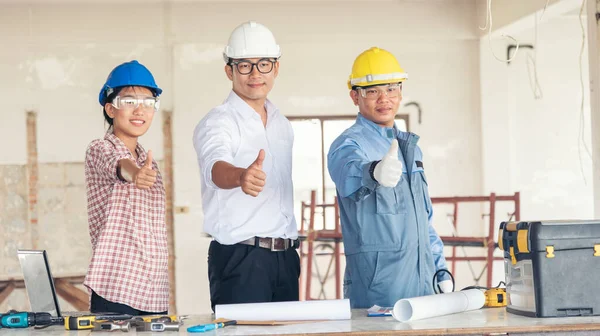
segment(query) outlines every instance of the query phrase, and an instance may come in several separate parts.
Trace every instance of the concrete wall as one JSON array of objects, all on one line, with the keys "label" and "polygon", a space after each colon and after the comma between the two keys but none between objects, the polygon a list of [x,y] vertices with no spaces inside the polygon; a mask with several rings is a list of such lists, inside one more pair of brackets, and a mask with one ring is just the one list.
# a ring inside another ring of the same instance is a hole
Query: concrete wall
[{"label": "concrete wall", "polygon": [[[590,138],[587,49],[583,50],[582,68],[580,76],[579,62],[582,34],[578,16],[560,16],[538,26],[538,42],[534,43],[535,29],[526,30],[516,36],[523,44],[535,44],[537,55],[537,75],[543,96],[536,100],[530,85],[530,77],[533,78],[533,64],[528,74],[527,55],[533,55],[529,49],[521,49],[514,62],[508,65],[495,61],[489,53],[487,38],[482,40],[481,55],[483,110],[482,125],[484,156],[484,189],[508,192],[521,189],[522,195],[522,214],[524,218],[593,218],[591,159],[585,147],[591,148]],[[495,40],[494,50],[501,50],[505,41]],[[581,111],[582,91],[585,101]],[[584,85],[582,90],[580,79]]]},{"label": "concrete wall", "polygon": [[[39,179],[37,200],[38,206],[38,228],[39,238],[37,248],[47,250],[53,274],[57,276],[80,275],[86,271],[91,253],[89,238],[85,224],[87,220],[83,163],[64,163],[42,163],[39,168]],[[0,257],[2,270],[0,277],[4,280],[8,278],[22,278],[20,265],[16,256],[16,249],[32,248],[32,230],[28,218],[28,194],[26,167],[19,165],[1,165],[0,170],[0,206],[5,211],[0,212]],[[16,289],[6,301],[0,304],[0,311],[6,311],[10,309],[28,310],[27,297],[23,289]],[[68,303],[61,299],[59,303],[62,309],[68,311],[73,309]]]},{"label": "concrete wall", "polygon": [[[591,140],[587,45],[581,50],[582,34],[587,34],[585,10],[582,19],[583,33],[578,15],[581,2],[576,3],[566,0],[556,4],[563,11],[561,15],[546,14],[543,21],[538,24],[536,37],[535,16],[528,17],[506,28],[520,43],[535,45],[537,68],[527,56],[535,57],[531,49],[522,48],[510,65],[496,61],[491,54],[488,38],[483,37],[481,43],[481,72],[483,164],[483,190],[507,193],[516,190],[521,190],[521,220],[552,219],[585,219],[594,218],[593,176],[592,171]],[[499,55],[505,57],[508,41],[495,36],[490,47]],[[534,69],[536,69],[541,95],[537,100],[534,93]],[[497,262],[494,275],[502,275],[502,264]],[[510,210],[504,206],[498,209],[502,214]],[[531,22],[529,27],[523,26],[523,21]],[[503,279],[494,276],[495,282]]]}]

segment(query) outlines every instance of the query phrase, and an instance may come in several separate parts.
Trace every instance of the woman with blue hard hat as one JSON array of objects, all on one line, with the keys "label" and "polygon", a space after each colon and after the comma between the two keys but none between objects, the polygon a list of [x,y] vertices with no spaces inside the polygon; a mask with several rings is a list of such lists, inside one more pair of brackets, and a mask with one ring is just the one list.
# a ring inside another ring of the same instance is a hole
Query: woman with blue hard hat
[{"label": "woman with blue hard hat", "polygon": [[87,149],[85,163],[89,230],[92,248],[92,257],[84,284],[91,293],[90,312],[111,312],[135,315],[167,313],[169,301],[168,257],[165,215],[165,192],[162,179],[156,163],[152,158],[152,151],[146,151],[137,140],[147,132],[159,107],[159,95],[163,92],[157,85],[152,74],[146,67],[134,60],[117,66],[109,75],[99,94],[99,102],[103,109],[104,117],[109,126],[104,138],[92,141]]}]

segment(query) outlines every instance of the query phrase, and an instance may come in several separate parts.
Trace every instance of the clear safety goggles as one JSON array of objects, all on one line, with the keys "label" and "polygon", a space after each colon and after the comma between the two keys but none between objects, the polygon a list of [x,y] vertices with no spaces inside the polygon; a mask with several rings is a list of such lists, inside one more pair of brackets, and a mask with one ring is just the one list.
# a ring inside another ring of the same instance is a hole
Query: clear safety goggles
[{"label": "clear safety goggles", "polygon": [[396,98],[400,96],[402,89],[402,82],[398,83],[393,83],[385,85],[381,85],[366,87],[365,88],[359,87],[356,88],[360,93],[362,97],[370,100],[374,100],[380,98],[381,94],[385,94],[389,98]]},{"label": "clear safety goggles", "polygon": [[118,96],[113,100],[112,104],[115,108],[119,109],[128,110],[134,110],[141,106],[141,108],[146,110],[153,109],[157,112],[160,106],[160,101],[158,97],[150,97],[138,98],[131,96]]},{"label": "clear safety goggles", "polygon": [[278,61],[274,60],[264,58],[266,59],[260,59],[257,63],[253,63],[248,60],[241,60],[231,61],[230,64],[236,66],[238,72],[243,75],[247,75],[251,73],[255,66],[260,73],[265,74],[269,73],[273,70],[274,64]]}]

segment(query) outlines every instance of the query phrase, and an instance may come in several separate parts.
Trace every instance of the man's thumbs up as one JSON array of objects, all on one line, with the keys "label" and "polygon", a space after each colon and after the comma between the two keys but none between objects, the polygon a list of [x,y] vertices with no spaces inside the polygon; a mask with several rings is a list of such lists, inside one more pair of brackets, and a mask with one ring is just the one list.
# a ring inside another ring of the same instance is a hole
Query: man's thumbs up
[{"label": "man's thumbs up", "polygon": [[243,192],[249,195],[256,197],[262,191],[265,184],[266,179],[266,175],[262,169],[263,162],[265,158],[265,152],[262,148],[258,154],[257,158],[242,174],[240,178],[240,185]]},{"label": "man's thumbs up", "polygon": [[386,155],[387,156],[391,158],[395,158],[397,161],[398,157],[398,149],[399,149],[398,145],[398,141],[394,140],[392,140],[391,145]]},{"label": "man's thumbs up", "polygon": [[262,167],[265,156],[265,152],[262,148],[259,152],[259,153],[256,160],[254,161],[252,165],[262,170]]},{"label": "man's thumbs up", "polygon": [[379,163],[377,163],[373,172],[374,179],[380,184],[385,187],[395,187],[400,180],[402,176],[402,162],[398,158],[398,143],[396,139],[393,139],[389,149],[386,154]]},{"label": "man's thumbs up", "polygon": [[135,174],[133,178],[133,183],[134,181],[136,187],[140,189],[148,189],[153,186],[156,181],[157,177],[157,172],[153,170],[153,155],[151,150],[148,150],[146,160],[144,164]]}]

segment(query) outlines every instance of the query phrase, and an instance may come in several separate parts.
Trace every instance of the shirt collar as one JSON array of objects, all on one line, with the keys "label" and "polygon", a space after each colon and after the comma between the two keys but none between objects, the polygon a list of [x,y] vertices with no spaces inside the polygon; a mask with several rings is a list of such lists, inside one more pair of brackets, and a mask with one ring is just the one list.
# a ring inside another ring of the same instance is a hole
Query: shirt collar
[{"label": "shirt collar", "polygon": [[[241,98],[232,90],[229,95],[226,101],[230,103],[245,119],[249,118],[253,118],[260,117],[256,111]],[[267,115],[268,119],[280,110],[269,100],[267,98],[265,105],[267,111]]]},{"label": "shirt collar", "polygon": [[[118,154],[122,155],[126,155],[132,157],[132,154],[123,142],[123,141],[113,134],[112,127],[105,135],[104,139],[110,142],[114,145],[116,150]],[[143,162],[146,160],[146,153],[139,141],[136,145],[136,152],[138,156],[138,161]]]},{"label": "shirt collar", "polygon": [[391,139],[392,138],[396,138],[400,132],[397,128],[395,122],[393,127],[382,127],[379,125],[371,121],[366,118],[360,113],[358,113],[357,118],[357,123],[369,128],[374,131],[376,132],[383,137],[387,138],[391,138],[387,135],[390,131],[392,135]]}]

